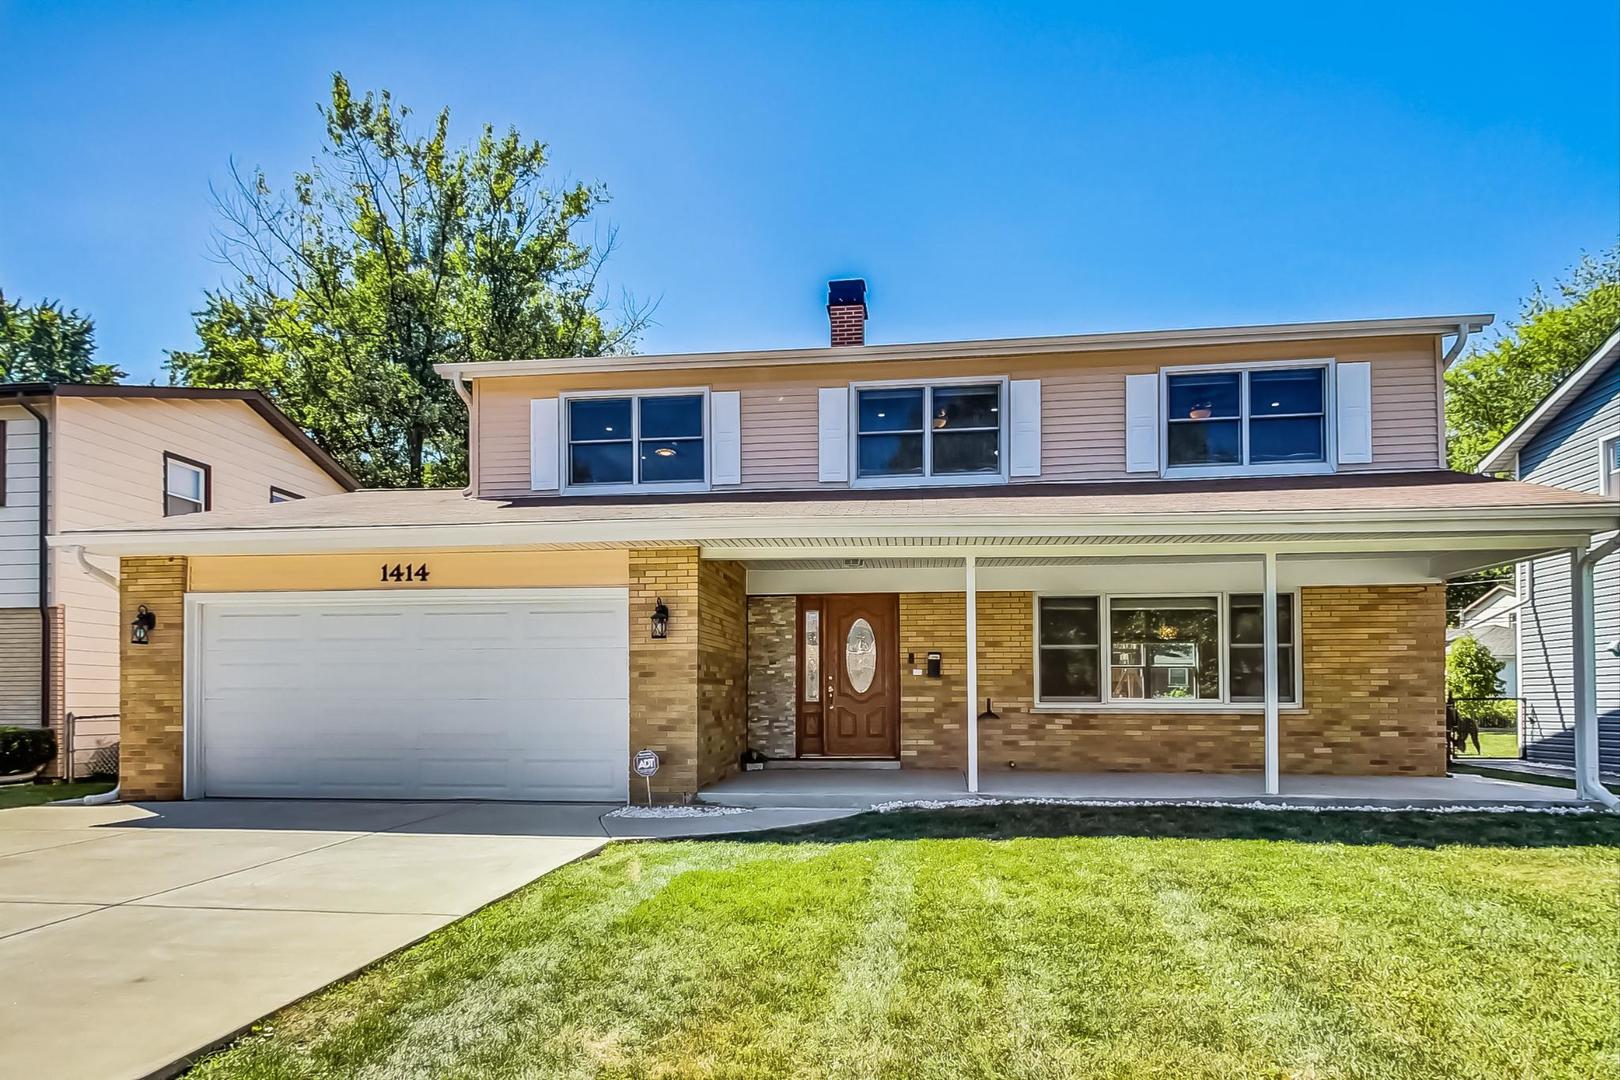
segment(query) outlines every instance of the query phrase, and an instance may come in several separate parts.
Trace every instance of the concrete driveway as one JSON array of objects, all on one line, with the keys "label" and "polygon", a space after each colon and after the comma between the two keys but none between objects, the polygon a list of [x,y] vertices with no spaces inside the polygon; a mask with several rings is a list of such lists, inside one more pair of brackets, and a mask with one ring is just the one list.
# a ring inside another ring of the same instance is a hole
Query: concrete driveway
[{"label": "concrete driveway", "polygon": [[0,811],[0,1055],[2,1075],[87,1080],[164,1075],[278,1008],[327,985],[619,837],[676,836],[748,831],[842,816],[836,811],[761,810],[723,817],[653,820],[602,817],[615,806],[572,804],[354,802],[211,800],[185,803],[29,807]]}]

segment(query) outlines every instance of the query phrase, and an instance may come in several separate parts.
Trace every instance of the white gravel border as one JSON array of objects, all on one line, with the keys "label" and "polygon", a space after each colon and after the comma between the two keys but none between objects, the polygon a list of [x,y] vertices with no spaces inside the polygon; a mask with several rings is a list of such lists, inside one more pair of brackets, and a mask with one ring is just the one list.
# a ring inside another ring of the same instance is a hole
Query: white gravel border
[{"label": "white gravel border", "polygon": [[639,806],[629,805],[609,812],[603,817],[634,819],[684,819],[745,814],[750,812],[749,808],[711,805],[685,805]]},{"label": "white gravel border", "polygon": [[1052,806],[1112,808],[1179,807],[1273,811],[1302,811],[1314,813],[1352,812],[1365,813],[1421,813],[1448,814],[1463,813],[1581,815],[1596,813],[1598,808],[1584,805],[1491,805],[1484,806],[1352,805],[1252,801],[1246,802],[1228,802],[1209,800],[1073,800],[1042,798],[966,798],[947,800],[904,800],[875,804],[869,809],[881,813],[909,810],[927,810],[1006,806]]}]

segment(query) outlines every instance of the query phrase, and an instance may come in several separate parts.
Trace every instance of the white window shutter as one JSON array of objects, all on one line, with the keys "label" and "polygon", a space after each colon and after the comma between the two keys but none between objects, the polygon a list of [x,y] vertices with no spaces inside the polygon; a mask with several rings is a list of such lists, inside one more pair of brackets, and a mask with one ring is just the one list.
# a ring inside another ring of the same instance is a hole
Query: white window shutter
[{"label": "white window shutter", "polygon": [[1126,375],[1125,407],[1126,411],[1126,472],[1131,473],[1159,473],[1160,422],[1159,417],[1159,375],[1153,374]]},{"label": "white window shutter", "polygon": [[531,491],[554,491],[559,489],[560,430],[559,417],[559,402],[557,398],[530,400],[531,451]]},{"label": "white window shutter", "polygon": [[849,478],[849,389],[845,387],[820,388],[818,396],[818,414],[819,478],[820,482],[847,482]]},{"label": "white window shutter", "polygon": [[1013,477],[1038,477],[1041,472],[1041,380],[1012,380],[1009,385],[1010,435],[1009,443],[1010,449],[1009,475]]},{"label": "white window shutter", "polygon": [[736,485],[741,483],[740,412],[740,392],[734,391],[710,392],[711,484],[716,485]]},{"label": "white window shutter", "polygon": [[1366,362],[1336,364],[1336,395],[1337,459],[1340,464],[1359,464],[1372,462],[1372,409],[1371,364]]}]

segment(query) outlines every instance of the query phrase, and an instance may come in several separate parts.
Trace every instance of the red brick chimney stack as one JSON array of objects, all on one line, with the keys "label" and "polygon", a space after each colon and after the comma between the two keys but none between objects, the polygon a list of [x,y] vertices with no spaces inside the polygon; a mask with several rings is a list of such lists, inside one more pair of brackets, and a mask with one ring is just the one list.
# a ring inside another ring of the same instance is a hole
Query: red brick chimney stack
[{"label": "red brick chimney stack", "polygon": [[862,278],[829,281],[827,307],[830,326],[830,342],[832,347],[861,346],[865,345],[866,297],[866,283]]}]

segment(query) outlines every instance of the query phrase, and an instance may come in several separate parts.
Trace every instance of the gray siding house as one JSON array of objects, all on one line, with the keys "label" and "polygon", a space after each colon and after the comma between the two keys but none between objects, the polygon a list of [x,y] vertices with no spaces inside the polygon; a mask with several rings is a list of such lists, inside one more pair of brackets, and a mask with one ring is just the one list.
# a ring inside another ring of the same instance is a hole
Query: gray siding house
[{"label": "gray siding house", "polygon": [[[1613,498],[1620,531],[1620,335],[1618,331],[1560,386],[1478,466],[1480,473],[1510,472],[1519,479]],[[1571,646],[1575,622],[1571,607],[1571,568],[1568,556],[1553,556],[1522,563],[1517,568],[1517,589],[1523,601],[1518,620],[1518,690],[1524,701],[1521,720],[1525,757],[1536,762],[1575,765],[1574,657]],[[1592,593],[1595,646],[1594,667],[1599,759],[1604,772],[1620,770],[1620,553],[1611,553],[1594,564]],[[1610,532],[1594,537],[1594,548],[1618,535]]]}]

